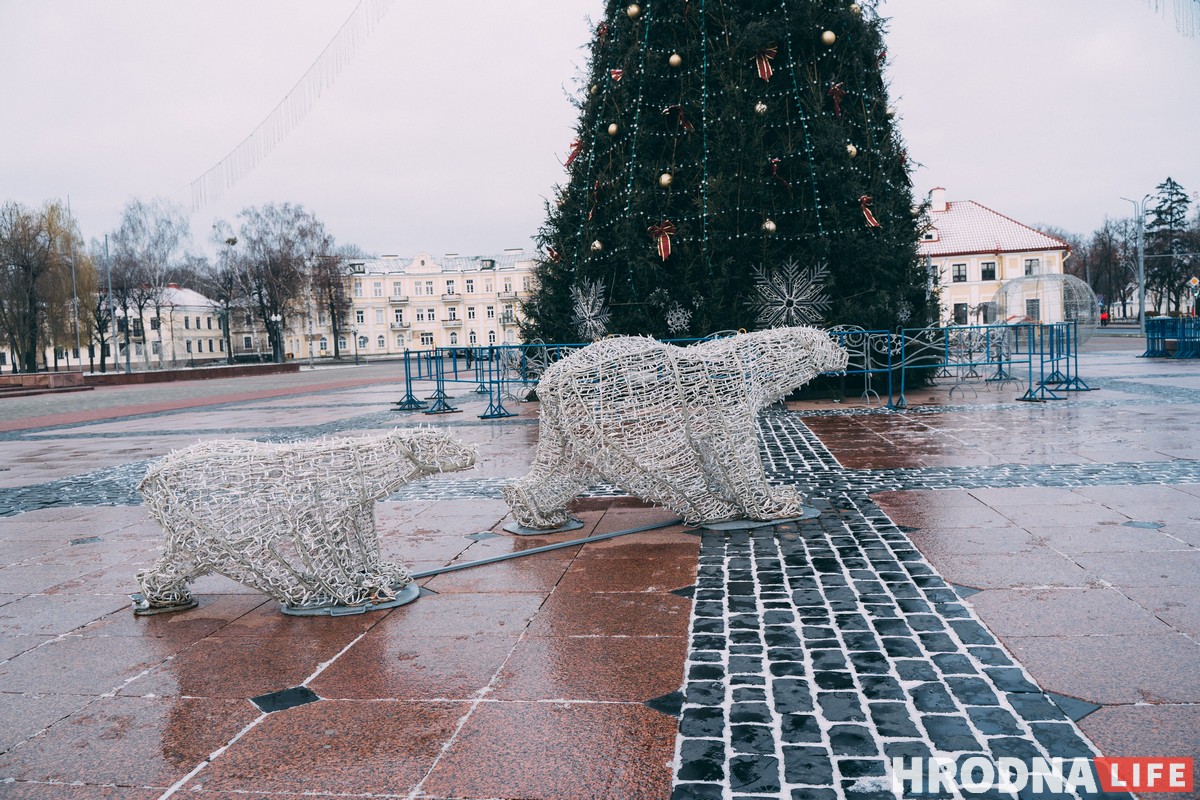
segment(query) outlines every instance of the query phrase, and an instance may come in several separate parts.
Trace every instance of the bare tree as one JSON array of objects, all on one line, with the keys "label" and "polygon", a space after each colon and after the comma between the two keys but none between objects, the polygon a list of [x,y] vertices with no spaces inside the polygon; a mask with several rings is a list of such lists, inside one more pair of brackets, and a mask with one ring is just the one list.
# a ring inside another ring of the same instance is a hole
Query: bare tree
[{"label": "bare tree", "polygon": [[61,313],[60,294],[64,283],[63,272],[69,273],[70,265],[66,253],[79,247],[74,222],[61,204],[52,202],[37,210],[31,210],[10,201],[0,208],[0,332],[14,356],[13,371],[37,372],[38,355],[44,348],[50,326],[47,315],[52,311]]},{"label": "bare tree", "polygon": [[250,305],[267,330],[275,362],[283,361],[285,351],[283,337],[289,321],[304,305],[306,289],[309,285],[309,266],[333,244],[321,222],[301,206],[284,203],[244,209],[238,216],[241,222],[237,239],[237,259],[242,286]]},{"label": "bare tree", "polygon": [[[184,250],[190,238],[187,216],[180,207],[159,199],[147,202],[136,198],[127,204],[123,212],[120,226],[112,236],[112,250],[114,281],[114,295],[125,314],[124,335],[128,363],[131,335],[146,339],[142,320],[147,309],[153,309],[155,319],[161,320],[164,294],[169,284],[174,281],[182,263],[186,257]],[[150,361],[150,351],[143,347],[143,360],[147,366]],[[161,323],[158,329],[161,362]]]},{"label": "bare tree", "polygon": [[361,250],[355,246],[349,245],[338,248],[336,253],[324,252],[315,259],[311,271],[311,283],[314,302],[322,312],[328,315],[333,343],[333,358],[341,359],[340,341],[351,305],[351,299],[347,290],[347,280],[346,265],[348,259],[362,257]]}]

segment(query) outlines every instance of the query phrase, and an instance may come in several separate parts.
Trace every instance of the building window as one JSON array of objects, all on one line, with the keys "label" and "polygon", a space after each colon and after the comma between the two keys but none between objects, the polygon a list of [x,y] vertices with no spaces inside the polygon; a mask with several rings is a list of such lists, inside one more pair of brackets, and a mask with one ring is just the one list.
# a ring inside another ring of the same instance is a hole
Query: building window
[{"label": "building window", "polygon": [[328,339],[322,336],[319,341],[318,348],[321,353],[327,352],[328,348]]},{"label": "building window", "polygon": [[398,334],[396,337],[396,344],[397,348],[404,348],[405,344],[405,338],[403,334]]},{"label": "building window", "polygon": [[218,340],[218,346],[219,352],[224,353],[225,351],[225,343],[224,339],[220,339],[222,340]]},{"label": "building window", "polygon": [[322,326],[326,325],[326,316],[323,310],[318,313],[318,324]]},{"label": "building window", "polygon": [[1026,315],[1029,319],[1029,321],[1040,322],[1040,299],[1035,298],[1026,300]]},{"label": "building window", "polygon": [[379,335],[377,338],[377,349],[382,350],[386,349],[386,341],[384,335]]},{"label": "building window", "polygon": [[450,306],[448,309],[448,320],[454,321],[458,319],[457,314],[457,306]]},{"label": "building window", "polygon": [[369,339],[364,335],[360,335],[357,339],[357,344],[359,348],[364,350],[368,348],[369,343]]},{"label": "building window", "polygon": [[434,296],[434,283],[431,279],[430,281],[424,281],[425,292],[424,292],[426,296]]},{"label": "building window", "polygon": [[433,345],[433,334],[430,332],[422,332],[420,335],[420,341],[422,346],[428,347]]},{"label": "building window", "polygon": [[955,325],[966,325],[968,321],[968,303],[955,303],[953,307],[953,320]]},{"label": "building window", "polygon": [[403,314],[403,309],[398,308],[394,310],[394,323],[404,323]]},{"label": "building window", "polygon": [[465,279],[465,290],[467,294],[472,294],[475,292],[474,279]]},{"label": "building window", "polygon": [[484,285],[484,289],[485,293],[492,293],[494,290],[494,285],[492,280],[486,280]]},{"label": "building window", "polygon": [[494,331],[488,331],[488,344],[493,345],[497,342],[496,332]]},{"label": "building window", "polygon": [[185,325],[185,329],[190,329],[190,318],[188,317],[184,317]]},{"label": "building window", "polygon": [[522,291],[527,293],[531,291],[531,276],[523,276],[522,281]]},{"label": "building window", "polygon": [[243,349],[248,351],[252,349],[253,345],[251,336],[243,336]]},{"label": "building window", "polygon": [[467,309],[467,319],[472,320],[476,319],[476,311],[474,306],[468,306]]},{"label": "building window", "polygon": [[[195,326],[198,331],[201,328],[200,319],[199,315],[195,319]],[[140,320],[139,323],[140,325]]]},{"label": "building window", "polygon": [[347,339],[344,337],[338,337],[338,345],[339,351],[345,351],[347,348]]},{"label": "building window", "polygon": [[375,310],[375,318],[376,324],[383,324],[385,320],[384,313],[384,309],[380,308]]},{"label": "building window", "polygon": [[359,298],[363,297],[362,281],[355,281],[353,285],[353,295],[355,298]]},{"label": "building window", "polygon": [[507,331],[506,330],[505,339],[506,344],[513,344],[515,341],[515,332],[511,329]]},{"label": "building window", "polygon": [[449,336],[449,345],[454,346],[458,344],[458,336],[457,332],[452,331]]},{"label": "building window", "polygon": [[996,262],[982,262],[981,267],[981,281],[992,281],[996,280]]},{"label": "building window", "polygon": [[160,342],[154,341],[156,342],[152,342],[152,349],[151,351],[153,355],[157,356],[161,354]]},{"label": "building window", "polygon": [[161,320],[157,317],[150,319],[150,327],[152,331],[156,331],[160,330]]},{"label": "building window", "polygon": [[403,297],[402,286],[401,282],[392,282],[392,297]]},{"label": "building window", "polygon": [[245,324],[248,326],[254,324],[254,319],[252,313],[247,312],[245,320]]},{"label": "building window", "polygon": [[495,311],[494,306],[486,306],[486,318],[490,320],[495,319]]},{"label": "building window", "polygon": [[1027,258],[1024,263],[1024,275],[1028,276],[1036,274],[1040,272],[1040,258]]},{"label": "building window", "polygon": [[373,283],[373,296],[378,298],[383,296],[383,284],[380,280]]},{"label": "building window", "polygon": [[475,331],[469,331],[468,336],[468,341],[470,345],[476,345],[478,340],[477,335]]},{"label": "building window", "polygon": [[966,282],[967,278],[967,264],[954,264],[952,267],[952,282],[957,283],[962,282]]},{"label": "building window", "polygon": [[185,340],[185,347],[187,353],[193,353],[193,345],[192,340],[188,339],[190,340]]},{"label": "building window", "polygon": [[206,317],[206,327],[211,330],[213,326],[212,325],[212,317]]},{"label": "building window", "polygon": [[503,292],[508,293],[512,293],[512,282],[511,278],[505,277],[503,283]]},{"label": "building window", "polygon": [[356,324],[365,324],[365,311],[361,309],[357,309],[355,313]]},{"label": "building window", "polygon": [[436,313],[434,308],[427,308],[427,319],[431,322],[436,321]]},{"label": "building window", "polygon": [[416,322],[425,322],[425,309],[419,307],[416,311]]},{"label": "building window", "polygon": [[446,290],[446,294],[451,295],[455,294],[455,280],[449,279],[445,281]]}]

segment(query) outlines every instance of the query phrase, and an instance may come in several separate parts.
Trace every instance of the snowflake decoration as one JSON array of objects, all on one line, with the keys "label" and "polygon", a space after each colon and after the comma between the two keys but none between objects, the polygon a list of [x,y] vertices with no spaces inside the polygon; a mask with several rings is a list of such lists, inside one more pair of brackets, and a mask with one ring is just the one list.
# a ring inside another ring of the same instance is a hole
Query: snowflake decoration
[{"label": "snowflake decoration", "polygon": [[901,299],[897,306],[896,318],[902,324],[907,324],[911,318],[913,310],[911,304]]},{"label": "snowflake decoration", "polygon": [[604,300],[605,288],[603,282],[592,282],[570,287],[574,306],[574,327],[584,341],[596,341],[605,337],[610,315]]},{"label": "snowflake decoration", "polygon": [[678,336],[687,331],[691,321],[691,312],[676,302],[666,314],[666,323],[669,331],[673,336]]},{"label": "snowflake decoration", "polygon": [[824,283],[828,273],[827,265],[823,263],[802,269],[794,260],[790,260],[770,274],[762,267],[755,268],[754,294],[746,303],[757,310],[757,325],[759,329],[820,324],[829,308],[829,299],[824,292]]}]

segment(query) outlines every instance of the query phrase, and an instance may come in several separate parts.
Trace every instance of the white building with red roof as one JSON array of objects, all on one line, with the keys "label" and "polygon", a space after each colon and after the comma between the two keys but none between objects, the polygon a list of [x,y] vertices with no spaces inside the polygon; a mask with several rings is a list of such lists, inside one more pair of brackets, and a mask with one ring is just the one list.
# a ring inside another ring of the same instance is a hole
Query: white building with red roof
[{"label": "white building with red roof", "polygon": [[[944,187],[931,190],[929,212],[918,250],[932,271],[937,269],[941,290],[941,320],[953,324],[982,324],[1017,320],[997,320],[994,300],[1003,282],[1030,275],[1062,274],[1071,249],[1066,242],[1025,225],[974,201],[946,201]],[[1024,313],[1016,316],[1043,322],[1055,322],[1060,320],[1044,318],[1042,308],[1049,309],[1054,304],[1028,303]]]}]

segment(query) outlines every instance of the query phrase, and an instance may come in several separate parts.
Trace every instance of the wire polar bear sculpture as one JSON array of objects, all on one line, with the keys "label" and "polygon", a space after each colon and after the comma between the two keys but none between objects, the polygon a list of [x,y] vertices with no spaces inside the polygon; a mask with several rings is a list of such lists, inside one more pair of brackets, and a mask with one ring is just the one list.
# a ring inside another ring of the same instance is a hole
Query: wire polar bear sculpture
[{"label": "wire polar bear sculpture", "polygon": [[396,600],[397,594],[411,585],[411,576],[402,565],[380,560],[373,505],[411,480],[433,473],[465,469],[475,464],[476,450],[433,428],[416,428],[360,437],[343,437],[279,444],[240,440],[207,441],[167,455],[152,466],[139,486],[151,515],[166,530],[164,553],[153,566],[135,575],[142,595],[135,598],[135,612],[145,614],[187,609],[196,605],[187,583],[214,571],[265,593],[282,603],[288,613],[317,613],[317,609],[366,608]]},{"label": "wire polar bear sculpture", "polygon": [[614,337],[587,346],[549,367],[536,391],[541,402],[538,446],[530,473],[505,487],[504,493],[519,526],[552,530],[570,521],[566,505],[588,486],[605,480],[646,501],[669,507],[693,525],[737,519],[768,520],[799,516],[802,500],[793,488],[768,485],[759,452],[756,422],[757,413],[823,372],[844,370],[848,355],[827,333],[811,327],[790,327],[745,334],[678,347],[641,337]]}]

